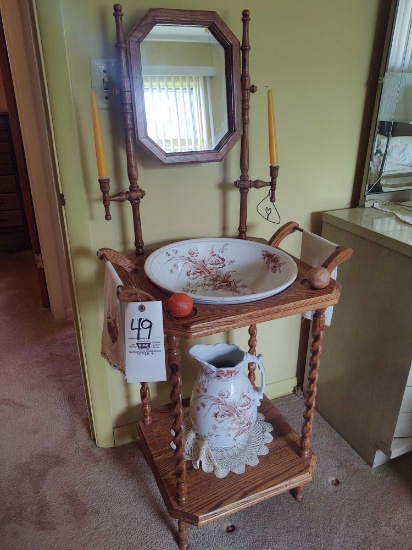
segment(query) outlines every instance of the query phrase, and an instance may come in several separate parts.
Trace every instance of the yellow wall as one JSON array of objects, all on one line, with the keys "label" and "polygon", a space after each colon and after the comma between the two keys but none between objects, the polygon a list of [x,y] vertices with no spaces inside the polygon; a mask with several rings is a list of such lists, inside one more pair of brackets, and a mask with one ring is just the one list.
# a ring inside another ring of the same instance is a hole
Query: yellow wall
[{"label": "yellow wall", "polygon": [[[283,221],[294,220],[310,229],[313,213],[349,206],[353,184],[368,75],[379,0],[312,0],[254,0],[251,10],[250,42],[252,46],[250,62],[252,81],[260,90],[251,99],[250,150],[250,174],[253,179],[268,179],[266,86],[271,86],[274,95],[281,170],[278,182],[277,205]],[[75,288],[80,349],[87,380],[97,444],[103,446],[113,445],[113,431],[117,437],[135,430],[131,424],[138,416],[138,384],[127,385],[118,373],[111,370],[100,357],[103,281],[103,266],[97,261],[95,253],[101,246],[129,252],[134,246],[129,204],[112,204],[112,222],[105,222],[96,172],[90,104],[89,58],[116,58],[114,21],[110,2],[102,0],[36,0],[35,6],[47,80],[51,119],[61,186],[66,198],[65,212]],[[181,166],[165,166],[138,150],[139,182],[147,194],[142,203],[142,219],[145,243],[150,247],[164,241],[203,236],[233,236],[237,234],[239,196],[232,183],[239,175],[239,143],[222,163]],[[258,351],[264,355],[270,397],[292,389],[297,373],[297,352],[301,320],[294,317],[264,324],[259,329]],[[113,192],[128,189],[121,112],[105,110],[101,114]],[[237,36],[241,37],[241,7],[237,1],[159,0],[154,7],[184,8],[216,10]],[[270,237],[275,228],[256,215],[255,206],[266,192],[253,190],[249,195],[249,232],[251,236]],[[125,30],[129,30],[153,4],[147,0],[123,0]],[[194,379],[193,366],[184,362],[184,394],[189,394]],[[229,339],[246,349],[247,333],[246,329],[230,333]],[[167,399],[168,385],[163,383],[153,387],[156,404]],[[298,241],[293,238],[288,246],[292,253],[298,254]]]}]

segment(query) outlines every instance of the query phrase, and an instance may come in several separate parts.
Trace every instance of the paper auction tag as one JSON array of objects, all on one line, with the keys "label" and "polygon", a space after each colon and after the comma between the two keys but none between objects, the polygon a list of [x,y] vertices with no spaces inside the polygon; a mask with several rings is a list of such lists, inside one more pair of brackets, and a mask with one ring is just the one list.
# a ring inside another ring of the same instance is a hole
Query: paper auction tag
[{"label": "paper auction tag", "polygon": [[144,382],[163,381],[167,380],[165,360],[164,339],[162,304],[160,301],[150,301],[148,302],[134,302],[125,304],[125,354],[126,376],[127,382]]}]

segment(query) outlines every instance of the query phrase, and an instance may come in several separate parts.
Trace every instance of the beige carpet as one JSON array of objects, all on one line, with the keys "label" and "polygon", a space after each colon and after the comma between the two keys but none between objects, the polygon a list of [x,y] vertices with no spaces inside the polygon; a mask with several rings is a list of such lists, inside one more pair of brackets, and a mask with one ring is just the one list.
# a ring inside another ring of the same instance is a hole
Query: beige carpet
[{"label": "beige carpet", "polygon": [[[0,421],[0,549],[5,550],[167,550],[177,548],[172,537],[177,523],[168,517],[154,481],[137,444],[117,449],[98,449],[89,438],[85,402],[72,323],[55,323],[48,311],[41,308],[37,292],[35,270],[29,253],[8,254],[0,253],[0,328],[1,358]],[[373,470],[317,414],[312,445],[318,459],[314,481],[305,488],[303,503],[299,504],[287,493],[204,527],[189,527],[189,541],[193,550],[253,549],[268,550],[363,550],[412,549],[412,453]],[[276,404],[298,430],[302,422],[303,401],[295,395],[278,400]],[[225,531],[228,524],[236,526],[232,534]]]}]

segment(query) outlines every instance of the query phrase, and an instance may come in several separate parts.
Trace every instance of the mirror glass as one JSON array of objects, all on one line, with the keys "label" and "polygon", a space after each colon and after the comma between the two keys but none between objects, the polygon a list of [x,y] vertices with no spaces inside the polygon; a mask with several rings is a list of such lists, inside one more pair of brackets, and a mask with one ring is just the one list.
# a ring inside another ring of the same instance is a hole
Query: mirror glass
[{"label": "mirror glass", "polygon": [[239,41],[215,11],[179,10],[156,8],[148,11],[127,37],[129,54],[129,72],[131,79],[131,97],[137,141],[140,145],[164,163],[185,163],[221,161],[237,141],[242,133],[240,50]]},{"label": "mirror glass", "polygon": [[148,136],[167,153],[212,150],[216,147],[228,132],[228,118],[225,67],[225,52],[223,46],[217,41],[208,28],[164,25],[155,25],[141,44],[141,58],[144,93],[144,104]]},{"label": "mirror glass", "polygon": [[365,186],[365,194],[385,193],[412,189],[412,32],[412,0],[397,0],[393,26],[390,32],[390,43],[382,85],[382,89],[377,112],[377,117]]}]

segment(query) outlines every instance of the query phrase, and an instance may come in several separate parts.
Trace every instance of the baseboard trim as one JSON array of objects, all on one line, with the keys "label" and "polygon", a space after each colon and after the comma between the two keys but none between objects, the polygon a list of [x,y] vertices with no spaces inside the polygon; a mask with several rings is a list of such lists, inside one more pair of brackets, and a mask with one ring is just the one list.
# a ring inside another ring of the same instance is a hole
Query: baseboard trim
[{"label": "baseboard trim", "polygon": [[[270,399],[275,399],[293,393],[294,389],[297,385],[298,381],[296,377],[295,377],[265,385],[266,386],[265,391],[266,396]],[[134,422],[113,428],[113,436],[114,446],[117,447],[130,443],[138,441],[138,437],[136,428],[137,420]]]},{"label": "baseboard trim", "polygon": [[265,392],[266,396],[270,399],[275,399],[286,395],[293,394],[294,390],[298,384],[298,380],[296,376],[291,378],[275,382],[271,384],[266,384]]},{"label": "baseboard trim", "polygon": [[132,423],[126,424],[122,426],[116,427],[113,428],[113,435],[114,447],[118,447],[127,444],[138,441],[137,428],[137,421]]}]

